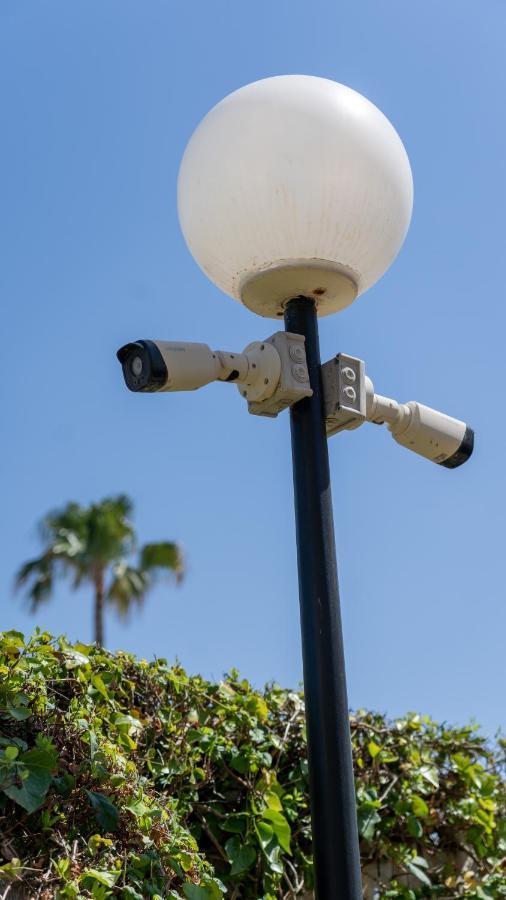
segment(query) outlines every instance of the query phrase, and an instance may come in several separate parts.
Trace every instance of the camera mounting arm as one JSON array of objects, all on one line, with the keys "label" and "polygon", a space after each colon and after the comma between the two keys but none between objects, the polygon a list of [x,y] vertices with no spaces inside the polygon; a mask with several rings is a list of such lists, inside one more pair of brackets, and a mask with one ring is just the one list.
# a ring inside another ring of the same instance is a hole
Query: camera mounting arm
[{"label": "camera mounting arm", "polygon": [[449,468],[455,468],[463,464],[471,456],[474,445],[474,431],[463,422],[414,401],[402,403],[375,393],[373,382],[365,374],[365,365],[363,361],[343,354],[339,354],[322,366],[322,374],[327,435],[331,436],[339,431],[357,428],[366,421],[376,424],[386,424],[396,442],[434,462]]},{"label": "camera mounting arm", "polygon": [[234,383],[248,403],[249,412],[257,415],[276,416],[280,411],[312,393],[307,367],[303,336],[284,332],[278,332],[265,340],[250,343],[241,354],[212,349],[206,344],[198,343],[140,340],[124,345],[117,353],[127,387],[134,392],[194,391],[214,381]]}]

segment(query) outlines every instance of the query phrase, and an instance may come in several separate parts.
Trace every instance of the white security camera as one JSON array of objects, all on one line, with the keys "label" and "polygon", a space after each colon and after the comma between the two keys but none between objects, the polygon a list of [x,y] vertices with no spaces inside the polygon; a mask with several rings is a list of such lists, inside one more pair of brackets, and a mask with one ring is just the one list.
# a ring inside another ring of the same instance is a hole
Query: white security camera
[{"label": "white security camera", "polygon": [[250,363],[244,354],[224,354],[213,351],[206,344],[200,343],[142,340],[123,346],[116,354],[122,365],[125,381],[129,389],[136,392],[180,391],[195,390],[217,380],[235,380],[249,371]]},{"label": "white security camera", "polygon": [[279,331],[268,339],[249,344],[242,353],[213,350],[206,344],[200,343],[142,340],[127,344],[117,352],[127,387],[134,392],[188,391],[197,389],[215,381],[233,383],[237,385],[243,398],[247,400],[250,412],[260,415],[275,416],[280,411],[303,397],[311,395],[303,336]]},{"label": "white security camera", "polygon": [[473,452],[474,442],[474,431],[465,423],[414,401],[403,404],[375,393],[371,379],[365,375],[364,361],[339,353],[335,358],[322,366],[322,372],[327,434],[331,435],[343,430],[356,428],[366,421],[378,424],[386,424],[395,440],[404,447],[434,462],[449,468],[455,468],[467,461]]}]

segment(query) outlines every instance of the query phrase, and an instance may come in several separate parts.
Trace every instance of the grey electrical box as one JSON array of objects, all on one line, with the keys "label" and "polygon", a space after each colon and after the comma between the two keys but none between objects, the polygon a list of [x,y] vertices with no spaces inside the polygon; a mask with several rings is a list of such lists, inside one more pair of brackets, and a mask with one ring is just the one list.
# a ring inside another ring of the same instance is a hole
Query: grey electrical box
[{"label": "grey electrical box", "polygon": [[340,353],[326,363],[321,366],[322,376],[326,430],[329,436],[342,430],[357,427],[366,419],[365,365],[363,361],[345,354]]},{"label": "grey electrical box", "polygon": [[284,331],[280,331],[267,338],[265,343],[272,344],[278,352],[281,362],[281,370],[279,383],[272,396],[260,402],[248,402],[248,411],[252,414],[271,417],[275,417],[283,410],[304,397],[311,396],[313,392],[310,385],[306,357],[304,336]]}]

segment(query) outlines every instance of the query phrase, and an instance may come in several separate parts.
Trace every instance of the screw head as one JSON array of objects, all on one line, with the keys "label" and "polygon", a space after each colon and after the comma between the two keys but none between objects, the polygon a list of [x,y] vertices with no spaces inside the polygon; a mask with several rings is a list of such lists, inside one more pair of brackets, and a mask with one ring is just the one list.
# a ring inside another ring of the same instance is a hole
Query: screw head
[{"label": "screw head", "polygon": [[301,344],[296,343],[292,343],[289,347],[289,354],[291,358],[294,362],[300,363],[304,361],[305,356],[304,349]]},{"label": "screw head", "polygon": [[292,374],[295,379],[300,382],[304,382],[308,380],[308,371],[305,365],[301,364],[296,365],[292,366]]}]

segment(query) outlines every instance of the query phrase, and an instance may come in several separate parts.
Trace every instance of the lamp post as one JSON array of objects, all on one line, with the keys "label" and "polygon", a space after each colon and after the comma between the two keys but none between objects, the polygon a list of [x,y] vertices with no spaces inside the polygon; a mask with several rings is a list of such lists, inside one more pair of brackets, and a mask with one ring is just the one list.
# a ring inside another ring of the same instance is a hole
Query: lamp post
[{"label": "lamp post", "polygon": [[252,414],[273,416],[290,406],[300,604],[316,897],[320,900],[359,900],[362,896],[358,836],[332,511],[327,435],[368,422],[386,423],[396,441],[435,462],[454,469],[472,453],[473,433],[464,423],[411,401],[405,405],[376,394],[361,360],[340,354],[321,367],[317,319],[345,308],[381,277],[398,253],[410,223],[413,190],[410,165],[401,140],[385,116],[363,96],[336,82],[309,76],[281,76],[254,82],[226,97],[201,121],[185,149],[178,180],[179,216],[185,239],[194,258],[215,285],[259,315],[285,322],[285,331],[249,345],[241,354],[211,350],[207,345],[145,340],[125,345],[118,353],[128,387],[135,391],[193,390],[215,380],[236,383]]},{"label": "lamp post", "polygon": [[408,157],[394,128],[373,104],[347,87],[324,79],[305,76],[284,76],[255,82],[228,96],[205,117],[189,141],[181,166],[178,189],[180,223],[191,253],[214,283],[258,314],[285,320],[286,331],[303,335],[312,394],[290,408],[301,622],[316,895],[319,900],[360,900],[362,892],[345,668],[339,602],[330,480],[317,324],[317,317],[341,310],[378,279],[392,261],[404,240],[412,210],[412,180]]}]

